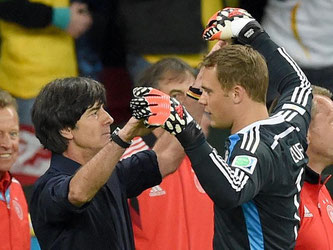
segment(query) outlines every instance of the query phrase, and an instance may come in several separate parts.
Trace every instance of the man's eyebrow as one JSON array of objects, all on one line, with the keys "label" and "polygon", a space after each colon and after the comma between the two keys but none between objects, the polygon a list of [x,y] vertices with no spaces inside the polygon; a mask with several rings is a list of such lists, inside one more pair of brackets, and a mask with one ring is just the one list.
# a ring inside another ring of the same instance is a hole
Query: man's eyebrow
[{"label": "man's eyebrow", "polygon": [[207,92],[207,91],[211,91],[212,90],[206,87],[202,86],[200,87]]},{"label": "man's eyebrow", "polygon": [[88,113],[91,113],[95,111],[100,109],[101,105],[97,105],[99,106],[92,107],[87,110]]},{"label": "man's eyebrow", "polygon": [[179,93],[184,93],[184,91],[180,90],[179,90],[174,89],[170,91],[170,94]]}]

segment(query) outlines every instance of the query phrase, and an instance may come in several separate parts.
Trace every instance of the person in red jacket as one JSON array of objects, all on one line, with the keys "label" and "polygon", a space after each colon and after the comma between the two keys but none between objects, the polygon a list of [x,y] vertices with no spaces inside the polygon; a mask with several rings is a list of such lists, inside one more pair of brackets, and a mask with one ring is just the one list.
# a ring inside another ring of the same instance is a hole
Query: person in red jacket
[{"label": "person in red jacket", "polygon": [[1,219],[0,226],[0,233],[1,249],[8,250],[26,250],[30,249],[30,232],[28,216],[28,208],[24,193],[20,184],[9,172],[11,168],[14,164],[18,156],[19,134],[19,121],[17,111],[17,105],[15,100],[8,92],[0,90],[0,215]]},{"label": "person in red jacket", "polygon": [[[144,191],[134,199],[130,199],[129,204],[134,233],[136,250],[144,250],[148,249],[161,250],[193,250],[212,249],[212,245],[214,226],[214,218],[213,203],[201,186],[194,172],[191,167],[191,163],[184,153],[184,158],[176,171],[163,179],[162,183]],[[181,101],[191,85],[195,80],[195,73],[193,69],[183,61],[177,58],[166,58],[157,62],[145,70],[138,82],[139,86],[153,87]],[[158,127],[150,137],[139,138],[135,138],[131,146],[124,152],[123,159],[131,155],[140,151],[145,150],[154,145],[154,141],[159,140],[161,133],[168,133]],[[205,124],[201,123],[202,127],[208,130],[209,122]],[[204,115],[202,122],[209,120]]]},{"label": "person in red jacket", "polygon": [[295,249],[297,250],[310,249],[320,249],[333,250],[333,201],[325,185],[329,177],[321,176],[322,171],[328,166],[333,164],[333,108],[332,93],[328,90],[321,87],[313,86],[313,92],[314,96],[312,110],[312,117],[308,133],[308,141],[309,145],[307,150],[307,154],[309,158],[308,166],[305,170],[305,177],[304,184],[301,191],[301,200],[299,210],[301,222]]}]

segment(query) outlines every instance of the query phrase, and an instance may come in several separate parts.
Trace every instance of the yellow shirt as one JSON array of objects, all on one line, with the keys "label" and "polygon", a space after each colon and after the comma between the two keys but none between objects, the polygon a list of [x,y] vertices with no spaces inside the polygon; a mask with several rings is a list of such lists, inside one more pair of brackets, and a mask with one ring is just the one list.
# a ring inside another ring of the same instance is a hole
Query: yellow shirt
[{"label": "yellow shirt", "polygon": [[[37,29],[28,29],[14,23],[0,21],[1,42],[0,65],[0,88],[7,90],[14,96],[22,98],[34,98],[39,92],[41,88],[49,82],[60,77],[77,76],[77,68],[74,41],[67,33],[53,26],[49,26],[45,28]],[[69,0],[39,0],[38,2],[54,7],[65,7],[69,6]]]}]

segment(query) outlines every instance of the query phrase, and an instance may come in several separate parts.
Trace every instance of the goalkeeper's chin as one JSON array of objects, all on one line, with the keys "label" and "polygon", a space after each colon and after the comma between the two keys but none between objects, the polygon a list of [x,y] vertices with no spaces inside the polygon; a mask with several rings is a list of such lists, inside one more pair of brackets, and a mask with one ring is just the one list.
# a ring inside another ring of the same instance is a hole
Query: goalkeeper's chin
[{"label": "goalkeeper's chin", "polygon": [[211,116],[210,127],[218,129],[229,129],[232,127],[229,124],[221,122],[215,121],[217,120],[212,119],[212,118]]}]

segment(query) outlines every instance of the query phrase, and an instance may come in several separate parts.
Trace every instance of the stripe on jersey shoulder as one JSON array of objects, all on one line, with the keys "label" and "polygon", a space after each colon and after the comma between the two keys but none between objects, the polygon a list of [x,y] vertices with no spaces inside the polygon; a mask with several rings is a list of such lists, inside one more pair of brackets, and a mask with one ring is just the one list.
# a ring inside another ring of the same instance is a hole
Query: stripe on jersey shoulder
[{"label": "stripe on jersey shoulder", "polygon": [[253,153],[257,150],[260,140],[260,136],[259,129],[260,125],[255,125],[257,126],[252,127],[248,132],[243,134],[242,142],[240,148],[250,152]]},{"label": "stripe on jersey shoulder", "polygon": [[256,126],[267,125],[274,125],[279,124],[284,122],[284,118],[276,114],[275,115],[268,118],[267,119],[258,121],[251,124],[242,129],[237,133],[240,134],[244,134],[246,133],[251,129]]}]

